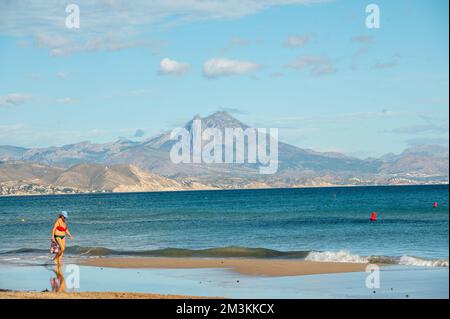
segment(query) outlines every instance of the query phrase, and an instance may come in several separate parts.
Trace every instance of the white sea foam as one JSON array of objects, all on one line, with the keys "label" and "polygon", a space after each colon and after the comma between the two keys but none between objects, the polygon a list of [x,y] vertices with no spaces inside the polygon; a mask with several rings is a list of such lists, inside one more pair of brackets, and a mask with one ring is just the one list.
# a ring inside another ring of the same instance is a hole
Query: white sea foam
[{"label": "white sea foam", "polygon": [[335,251],[336,252],[330,251],[318,252],[314,251],[309,253],[305,259],[309,261],[330,262],[339,262],[360,263],[367,263],[368,261],[367,257],[362,257],[358,255],[351,254],[349,251],[345,250]]},{"label": "white sea foam", "polygon": [[434,267],[449,267],[448,259],[426,259],[415,257],[409,256],[395,257],[375,256],[371,256],[365,257],[350,253],[348,250],[342,250],[338,251],[326,251],[322,252],[314,251],[309,253],[305,259],[305,260],[309,261],[326,262],[337,262],[360,263],[381,263],[405,265],[411,266]]},{"label": "white sea foam", "polygon": [[402,256],[399,260],[398,264],[405,265],[417,266],[432,267],[448,267],[449,265],[448,260],[429,260],[416,257],[408,256]]},{"label": "white sea foam", "polygon": [[1,261],[7,261],[20,260],[20,258],[12,257],[10,258],[0,258]]}]

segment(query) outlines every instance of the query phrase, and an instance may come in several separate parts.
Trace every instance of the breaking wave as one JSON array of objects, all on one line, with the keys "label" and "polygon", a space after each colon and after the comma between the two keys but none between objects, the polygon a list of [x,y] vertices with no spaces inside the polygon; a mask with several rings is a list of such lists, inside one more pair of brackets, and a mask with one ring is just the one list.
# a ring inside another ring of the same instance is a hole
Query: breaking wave
[{"label": "breaking wave", "polygon": [[448,267],[449,265],[448,259],[427,259],[405,255],[400,257],[380,256],[361,256],[353,254],[346,250],[342,250],[338,251],[313,251],[308,254],[305,259],[309,261],[326,262],[360,263],[394,264],[411,266],[434,267]]},{"label": "breaking wave", "polygon": [[359,256],[351,254],[349,251],[345,250],[335,252],[331,251],[318,252],[314,251],[309,253],[304,260],[312,261],[327,262],[336,262],[359,263],[368,263],[368,258]]},{"label": "breaking wave", "polygon": [[447,267],[450,265],[449,264],[448,260],[429,260],[416,257],[408,256],[402,256],[401,258],[400,256],[399,264],[404,265],[422,266],[427,267]]}]

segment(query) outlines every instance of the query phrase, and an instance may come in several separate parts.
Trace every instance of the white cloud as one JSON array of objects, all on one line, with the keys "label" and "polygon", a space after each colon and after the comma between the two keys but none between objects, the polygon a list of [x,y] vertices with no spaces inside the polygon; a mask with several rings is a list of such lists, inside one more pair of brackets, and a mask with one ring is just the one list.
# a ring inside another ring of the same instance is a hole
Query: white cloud
[{"label": "white cloud", "polygon": [[236,75],[240,75],[250,73],[255,71],[261,68],[261,65],[253,62],[248,61],[234,60],[223,58],[214,58],[205,62],[203,66],[203,75],[209,78],[214,78],[223,76]]},{"label": "white cloud", "polygon": [[426,124],[412,125],[404,127],[394,129],[386,132],[398,134],[409,134],[430,133],[444,133],[448,135],[449,129],[448,122],[446,125]]},{"label": "white cloud", "polygon": [[3,96],[0,96],[0,106],[9,106],[22,104],[30,100],[31,100],[32,96],[33,95],[21,93],[10,93]]},{"label": "white cloud", "polygon": [[187,63],[176,61],[168,58],[164,58],[164,59],[160,61],[160,67],[159,74],[164,75],[182,75],[190,71],[191,66]]},{"label": "white cloud", "polygon": [[55,46],[51,47],[50,55],[56,57],[69,55],[81,52],[114,51],[118,51],[131,48],[149,48],[153,54],[157,54],[163,44],[161,41],[145,39],[144,40],[134,39],[128,39],[125,35],[119,34],[108,34],[93,37],[81,43],[73,41],[66,42],[59,46]]},{"label": "white cloud", "polygon": [[234,37],[230,39],[229,44],[229,45],[236,46],[244,46],[250,44],[250,42],[249,40],[238,37]]},{"label": "white cloud", "polygon": [[313,76],[320,76],[324,75],[331,74],[335,73],[337,71],[335,67],[334,66],[330,64],[326,64],[326,65],[317,66],[312,69],[310,73]]},{"label": "white cloud", "polygon": [[126,93],[125,95],[137,96],[146,94],[151,92],[151,90],[147,89],[133,89],[135,90],[131,90],[127,92]]},{"label": "white cloud", "polygon": [[286,42],[285,41],[285,46],[290,48],[301,47],[305,46],[310,40],[310,35],[306,33],[307,34],[299,35],[293,35],[289,36]]},{"label": "white cloud", "polygon": [[0,125],[0,131],[10,132],[12,130],[17,130],[21,129],[25,127],[25,125],[21,123],[17,123],[19,124],[7,125]]},{"label": "white cloud", "polygon": [[56,99],[55,102],[59,104],[63,104],[67,105],[70,104],[74,104],[78,103],[78,101],[74,99],[69,97],[64,97],[66,98]]},{"label": "white cloud", "polygon": [[67,78],[67,73],[62,71],[60,71],[56,73],[56,76],[59,78],[63,79]]},{"label": "white cloud", "polygon": [[245,115],[250,114],[247,111],[239,109],[240,108],[226,107],[220,107],[218,111],[225,112],[232,114],[236,114]]},{"label": "white cloud", "polygon": [[311,66],[322,65],[327,63],[327,58],[320,56],[299,56],[299,57],[295,59],[288,64],[289,67],[297,69],[303,69]]},{"label": "white cloud", "polygon": [[80,7],[81,19],[81,28],[75,31],[65,28],[65,21],[67,14],[64,9],[65,5],[58,0],[39,1],[21,0],[14,1],[0,1],[0,34],[18,36],[32,36],[38,46],[50,48],[52,56],[60,56],[85,51],[110,50],[119,50],[133,47],[150,46],[147,42],[142,40],[144,33],[150,28],[158,28],[170,25],[184,23],[191,21],[217,19],[236,19],[263,11],[271,7],[291,5],[306,5],[323,2],[328,0],[169,0],[137,0],[133,1],[123,0],[77,0],[76,4]]},{"label": "white cloud", "polygon": [[68,37],[55,34],[51,36],[47,34],[43,33],[38,33],[40,34],[36,34],[34,40],[35,40],[35,44],[39,47],[56,48],[65,46],[69,45],[71,41]]},{"label": "white cloud", "polygon": [[287,67],[294,69],[301,70],[308,69],[311,76],[318,76],[335,73],[337,71],[335,67],[331,61],[327,57],[323,56],[307,55],[303,55],[298,57],[289,63]]}]

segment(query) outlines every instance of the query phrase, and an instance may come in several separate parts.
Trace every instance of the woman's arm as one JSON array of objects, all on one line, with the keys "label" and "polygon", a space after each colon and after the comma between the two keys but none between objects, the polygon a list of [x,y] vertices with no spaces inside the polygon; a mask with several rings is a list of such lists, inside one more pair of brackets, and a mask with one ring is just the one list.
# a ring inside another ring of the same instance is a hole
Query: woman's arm
[{"label": "woman's arm", "polygon": [[57,226],[57,222],[56,220],[52,229],[51,236],[51,240],[53,243],[54,239],[55,231]]},{"label": "woman's arm", "polygon": [[70,240],[74,241],[74,239],[70,232],[68,228],[67,227],[66,234],[72,239]]}]

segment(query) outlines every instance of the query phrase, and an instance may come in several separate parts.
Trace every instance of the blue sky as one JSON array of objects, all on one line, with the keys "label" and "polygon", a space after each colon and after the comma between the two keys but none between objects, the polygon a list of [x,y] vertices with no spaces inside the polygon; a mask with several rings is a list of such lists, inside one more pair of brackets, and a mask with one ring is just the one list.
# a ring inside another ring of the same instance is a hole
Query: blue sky
[{"label": "blue sky", "polygon": [[[100,143],[113,141],[120,137],[143,139],[182,124],[199,112],[204,117],[218,110],[226,110],[242,121],[257,127],[278,127],[281,140],[301,147],[324,151],[337,151],[360,157],[377,156],[390,152],[398,153],[410,146],[420,144],[448,144],[449,81],[448,76],[448,1],[371,1],[380,7],[381,29],[368,29],[365,24],[367,1],[256,0],[156,1],[135,1],[132,5],[125,1],[71,1],[80,7],[80,29],[65,28],[65,2],[53,0],[38,4],[28,1],[0,2],[0,145],[35,147],[57,146],[87,140]],[[143,137],[134,137],[136,130],[144,130]]]}]

